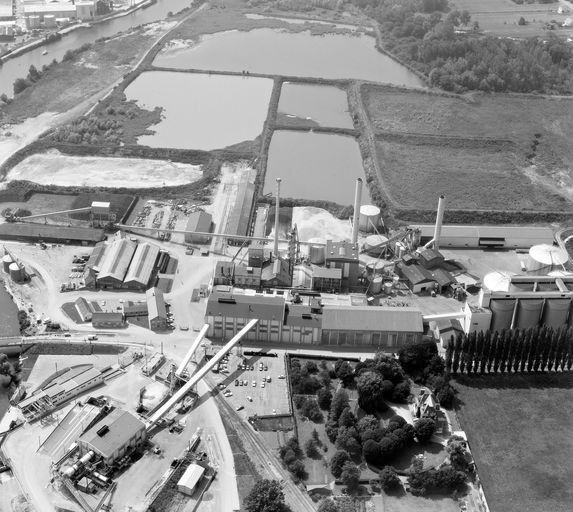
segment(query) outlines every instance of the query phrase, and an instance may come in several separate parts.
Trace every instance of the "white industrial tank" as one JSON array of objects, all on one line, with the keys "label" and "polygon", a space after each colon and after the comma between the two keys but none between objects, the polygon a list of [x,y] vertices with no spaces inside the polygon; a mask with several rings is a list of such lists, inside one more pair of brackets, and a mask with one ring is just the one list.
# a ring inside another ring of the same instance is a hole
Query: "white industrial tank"
[{"label": "white industrial tank", "polygon": [[7,254],[3,256],[2,260],[3,268],[4,272],[9,273],[9,268],[13,261],[10,255]]},{"label": "white industrial tank", "polygon": [[10,264],[9,268],[9,272],[11,279],[15,282],[19,282],[23,281],[23,275],[24,277],[23,269],[18,265],[19,264],[14,262]]},{"label": "white industrial tank", "polygon": [[366,269],[367,267],[367,272],[369,275],[378,274],[382,274],[386,265],[391,264],[385,260],[379,260],[377,261],[371,262],[367,264]]},{"label": "white industrial tank", "polygon": [[359,226],[360,231],[367,232],[374,232],[378,226],[380,221],[380,209],[374,205],[363,205],[360,207]]},{"label": "white industrial tank", "polygon": [[309,241],[309,257],[311,263],[318,265],[324,264],[325,258],[325,248],[326,240],[319,238],[311,238]]},{"label": "white industrial tank", "polygon": [[386,247],[388,239],[384,236],[375,234],[376,235],[371,235],[367,237],[364,246],[364,250],[370,254],[375,256],[379,255],[381,251],[383,251]]},{"label": "white industrial tank", "polygon": [[508,292],[511,282],[511,275],[503,272],[494,271],[489,273],[484,276],[483,281],[483,285],[491,291],[504,292]]},{"label": "white industrial tank", "polygon": [[569,259],[567,251],[558,246],[555,246],[547,244],[541,244],[530,247],[529,254],[528,272],[544,275],[554,270],[562,270],[564,265]]},{"label": "white industrial tank", "polygon": [[369,293],[373,294],[377,294],[381,293],[383,281],[383,278],[380,276],[375,276],[372,280],[370,284],[370,286]]}]

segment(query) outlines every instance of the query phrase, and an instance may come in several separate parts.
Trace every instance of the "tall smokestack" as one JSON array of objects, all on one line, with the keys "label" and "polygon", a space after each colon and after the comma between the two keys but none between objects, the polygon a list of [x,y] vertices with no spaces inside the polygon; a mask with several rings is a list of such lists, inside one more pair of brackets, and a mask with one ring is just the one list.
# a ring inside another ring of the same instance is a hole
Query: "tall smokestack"
[{"label": "tall smokestack", "polygon": [[441,233],[443,217],[445,209],[446,203],[445,196],[441,195],[439,199],[437,214],[434,233],[434,241],[433,245],[435,250],[439,250],[439,244]]},{"label": "tall smokestack", "polygon": [[352,244],[356,244],[358,239],[359,223],[359,217],[361,204],[362,186],[363,181],[360,177],[356,181],[355,191],[354,210],[353,216],[352,237]]},{"label": "tall smokestack", "polygon": [[276,190],[275,213],[274,236],[274,255],[277,259],[279,255],[278,245],[279,241],[279,233],[278,235],[279,227],[279,210],[280,204],[279,206],[280,196],[280,188],[281,178],[276,178]]}]

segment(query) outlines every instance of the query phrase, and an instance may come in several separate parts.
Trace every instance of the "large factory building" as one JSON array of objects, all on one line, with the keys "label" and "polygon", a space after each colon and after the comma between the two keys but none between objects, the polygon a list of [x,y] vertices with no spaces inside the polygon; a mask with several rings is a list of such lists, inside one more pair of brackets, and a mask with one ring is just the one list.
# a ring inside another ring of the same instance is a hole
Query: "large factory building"
[{"label": "large factory building", "polygon": [[128,412],[117,408],[113,410],[105,417],[95,424],[78,439],[78,443],[80,451],[80,455],[84,455],[92,450],[97,458],[101,458],[106,465],[110,465],[117,460],[124,456],[128,451],[141,445],[146,439],[146,428],[143,422]]},{"label": "large factory building", "polygon": [[[441,225],[439,244],[441,248],[451,247],[456,248],[502,248],[511,249],[524,248],[528,249],[534,244],[553,244],[554,238],[551,228],[545,227],[515,226],[461,225]],[[410,225],[411,229],[419,229],[421,238],[420,242],[423,246],[434,238],[435,224],[422,224],[420,225]]]},{"label": "large factory building", "polygon": [[422,315],[420,311],[412,308],[363,307],[350,305],[330,306],[321,304],[317,298],[311,298],[307,304],[295,304],[280,294],[256,293],[220,286],[215,289],[208,299],[206,311],[206,322],[210,326],[207,336],[216,339],[229,339],[236,334],[252,319],[259,319],[258,323],[246,336],[247,341],[344,346],[364,346],[388,349],[393,351],[402,346],[420,341],[423,331]]}]

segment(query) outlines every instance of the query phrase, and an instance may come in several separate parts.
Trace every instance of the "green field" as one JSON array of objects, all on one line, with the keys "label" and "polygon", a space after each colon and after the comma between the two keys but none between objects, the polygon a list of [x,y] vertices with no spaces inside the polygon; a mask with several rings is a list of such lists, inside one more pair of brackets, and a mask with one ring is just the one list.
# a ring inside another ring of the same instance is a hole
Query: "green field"
[{"label": "green field", "polygon": [[573,166],[573,148],[568,137],[573,131],[573,99],[547,98],[523,95],[470,94],[462,96],[402,90],[383,86],[365,85],[362,89],[364,105],[377,137],[377,155],[382,174],[382,187],[397,206],[404,208],[435,208],[436,198],[441,192],[447,195],[450,208],[473,210],[484,209],[554,211],[573,211],[573,179],[569,171]]},{"label": "green field", "polygon": [[[573,28],[557,28],[548,32],[545,25],[554,20],[559,26],[571,13],[557,13],[560,2],[544,4],[537,2],[531,4],[526,1],[521,5],[509,0],[452,0],[453,8],[470,11],[472,21],[478,21],[481,30],[487,34],[517,37],[527,37],[542,36],[548,33],[566,36],[573,34]],[[521,26],[517,24],[520,17],[524,18],[528,24]],[[573,10],[573,5],[569,4],[569,11]]]},{"label": "green field", "polygon": [[458,416],[462,427],[466,432],[491,512],[569,512],[573,501],[573,411],[570,406],[573,396],[573,373],[562,374],[492,375],[458,378],[456,382],[459,403]]},{"label": "green field", "polygon": [[59,211],[71,209],[76,199],[76,195],[58,194],[34,193],[25,201],[18,201],[0,202],[0,211],[3,211],[8,208],[14,209],[19,208],[29,210],[33,214],[39,214]]}]

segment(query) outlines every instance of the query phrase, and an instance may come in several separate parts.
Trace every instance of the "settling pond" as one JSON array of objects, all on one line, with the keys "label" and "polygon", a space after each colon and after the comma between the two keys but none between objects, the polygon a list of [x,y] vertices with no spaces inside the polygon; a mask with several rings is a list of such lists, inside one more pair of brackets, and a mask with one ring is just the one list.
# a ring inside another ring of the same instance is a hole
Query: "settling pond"
[{"label": "settling pond", "polygon": [[[355,138],[347,136],[308,132],[276,131],[273,135],[270,146],[265,181],[264,193],[274,193],[276,177],[282,178],[281,193],[282,197],[331,201],[344,205],[352,205],[354,197],[355,178],[364,177],[361,154]],[[367,193],[365,189],[363,197],[365,203]]]},{"label": "settling pond", "polygon": [[301,76],[332,79],[360,79],[416,87],[424,87],[422,81],[406,68],[387,56],[377,51],[374,37],[361,34],[348,35],[340,34],[312,35],[309,31],[293,33],[282,30],[262,28],[247,32],[229,31],[202,36],[198,44],[185,49],[170,49],[158,55],[153,63],[157,66],[180,69],[191,69],[241,72],[245,70],[254,73],[289,76]]},{"label": "settling pond", "polygon": [[292,83],[283,83],[277,112],[287,115],[311,120],[323,127],[353,128],[353,123],[350,116],[346,92],[342,89],[336,87],[316,85],[311,85]]},{"label": "settling pond", "polygon": [[207,150],[220,149],[241,142],[255,139],[262,131],[273,86],[273,80],[261,78],[160,71],[149,71],[141,74],[125,91],[128,100],[136,100],[141,107],[151,110],[158,106],[163,108],[162,122],[149,128],[155,134],[139,136],[138,144],[154,147]]}]

